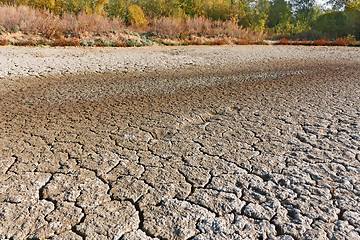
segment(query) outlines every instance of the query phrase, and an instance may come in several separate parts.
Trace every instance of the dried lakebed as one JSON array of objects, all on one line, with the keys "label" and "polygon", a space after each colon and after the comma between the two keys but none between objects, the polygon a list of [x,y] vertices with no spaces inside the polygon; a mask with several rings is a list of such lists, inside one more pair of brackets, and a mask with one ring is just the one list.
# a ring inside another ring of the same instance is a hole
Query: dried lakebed
[{"label": "dried lakebed", "polygon": [[348,61],[347,48],[340,48],[327,58],[317,58],[322,48],[313,48],[314,53],[308,52],[308,58],[286,55],[282,58],[269,59],[265,66],[261,58],[247,64],[236,64],[231,53],[239,49],[219,48],[231,57],[228,63],[225,59],[205,70],[201,64],[174,69],[161,67],[147,71],[121,71],[40,77],[0,78],[0,239],[251,239],[360,239],[360,55],[352,53],[352,61]]}]

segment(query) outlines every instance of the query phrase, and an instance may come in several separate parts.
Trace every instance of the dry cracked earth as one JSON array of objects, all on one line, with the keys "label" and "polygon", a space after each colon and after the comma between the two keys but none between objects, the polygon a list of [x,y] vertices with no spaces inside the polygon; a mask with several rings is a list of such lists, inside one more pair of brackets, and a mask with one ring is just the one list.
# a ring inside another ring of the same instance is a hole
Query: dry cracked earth
[{"label": "dry cracked earth", "polygon": [[231,63],[202,71],[201,67],[189,66],[178,71],[164,69],[151,72],[116,72],[40,77],[23,77],[2,83],[0,91],[0,239],[119,239],[123,240],[142,239],[287,239],[360,239],[360,56],[352,61],[333,61],[329,59],[276,59],[264,65],[255,62],[244,65]]}]

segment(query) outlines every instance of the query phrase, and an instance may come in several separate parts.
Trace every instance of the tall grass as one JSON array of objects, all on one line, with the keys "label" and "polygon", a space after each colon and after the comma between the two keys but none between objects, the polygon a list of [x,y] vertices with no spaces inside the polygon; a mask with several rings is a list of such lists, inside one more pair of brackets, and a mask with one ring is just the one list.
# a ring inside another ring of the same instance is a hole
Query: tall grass
[{"label": "tall grass", "polygon": [[148,26],[143,26],[133,25],[129,26],[124,24],[122,19],[113,19],[100,15],[89,15],[83,12],[76,15],[72,13],[63,13],[61,17],[46,10],[35,9],[28,6],[12,6],[2,5],[0,8],[0,27],[3,31],[11,33],[19,31],[26,34],[39,34],[48,39],[57,39],[65,37],[79,38],[84,35],[95,34],[100,34],[112,32],[123,32],[124,29],[130,29],[136,32],[153,32],[157,37],[164,38],[168,37],[182,39],[191,35],[202,36],[245,38],[259,38],[259,34],[253,32],[243,28],[236,23],[229,21],[214,21],[201,17],[197,17],[186,19],[176,19],[168,17],[155,18],[150,20]]},{"label": "tall grass", "polygon": [[125,27],[120,19],[112,19],[99,15],[88,15],[84,13],[77,14],[77,16],[71,13],[64,13],[62,17],[54,14],[46,10],[40,10],[25,6],[8,6],[0,6],[0,27],[7,32],[15,32],[20,31],[29,34],[41,34],[49,39],[61,37],[65,35],[78,35],[90,33],[100,33],[121,30],[125,29]]},{"label": "tall grass", "polygon": [[259,37],[260,34],[243,28],[236,23],[229,21],[215,21],[207,19],[201,16],[202,17],[196,17],[185,19],[177,19],[166,17],[157,18],[150,20],[148,31],[153,32],[163,37],[172,37],[181,38],[185,36],[195,35],[200,36],[222,36],[240,38],[246,38],[255,36]]}]

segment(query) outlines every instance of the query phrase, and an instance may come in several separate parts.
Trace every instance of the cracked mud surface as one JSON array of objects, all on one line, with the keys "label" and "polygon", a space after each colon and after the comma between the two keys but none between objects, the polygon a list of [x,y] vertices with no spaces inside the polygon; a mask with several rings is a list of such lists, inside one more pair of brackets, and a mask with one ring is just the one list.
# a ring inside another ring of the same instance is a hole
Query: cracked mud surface
[{"label": "cracked mud surface", "polygon": [[[316,58],[324,48],[315,48],[307,53],[308,58],[291,54],[268,60],[265,67],[261,58],[247,64],[237,64],[230,48],[221,48],[224,56],[232,56],[226,65],[223,57],[219,64],[205,70],[201,66],[189,66],[174,70],[162,66],[151,71],[113,72],[45,77],[24,77],[0,81],[0,239],[181,239],[360,239],[360,50],[343,48],[337,49],[326,58]],[[283,52],[292,50],[284,47]]]}]

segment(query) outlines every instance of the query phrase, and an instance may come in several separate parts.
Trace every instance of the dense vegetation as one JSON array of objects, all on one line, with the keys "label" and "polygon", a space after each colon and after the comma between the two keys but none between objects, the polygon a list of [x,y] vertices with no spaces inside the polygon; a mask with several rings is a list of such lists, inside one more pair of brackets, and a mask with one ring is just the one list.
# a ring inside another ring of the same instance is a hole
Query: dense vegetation
[{"label": "dense vegetation", "polygon": [[360,0],[331,0],[325,5],[329,8],[325,11],[323,6],[316,5],[315,0],[197,0],[0,0],[5,5],[25,5],[40,9],[47,9],[52,13],[61,16],[71,13],[75,16],[85,13],[89,15],[99,15],[134,26],[145,29],[156,22],[164,22],[167,18],[185,24],[191,19],[205,19],[213,21],[232,23],[257,33],[265,33],[269,36],[280,38],[284,37],[296,39],[315,39],[326,38],[331,40],[341,37],[353,37],[360,38]]}]

